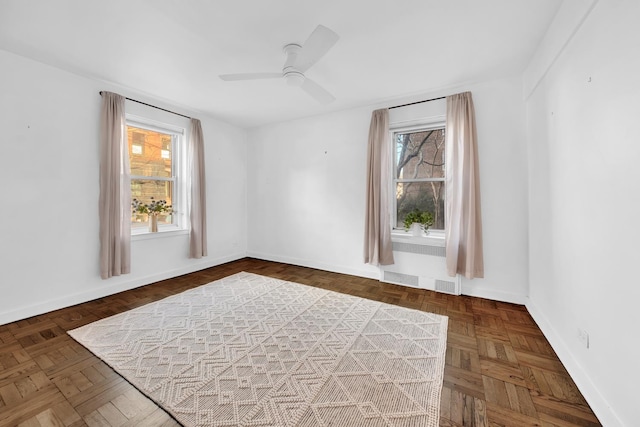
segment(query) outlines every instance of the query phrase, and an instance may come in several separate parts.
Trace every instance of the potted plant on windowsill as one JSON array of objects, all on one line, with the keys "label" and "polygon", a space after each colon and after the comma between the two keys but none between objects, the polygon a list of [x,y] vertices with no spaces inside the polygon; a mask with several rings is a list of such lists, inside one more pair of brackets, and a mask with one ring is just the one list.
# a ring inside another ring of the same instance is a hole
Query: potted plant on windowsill
[{"label": "potted plant on windowsill", "polygon": [[157,232],[158,215],[164,213],[172,213],[172,206],[167,204],[166,200],[160,200],[156,201],[152,196],[148,204],[140,202],[137,198],[132,199],[132,209],[134,213],[144,214],[148,214],[149,228],[149,232]]},{"label": "potted plant on windowsill", "polygon": [[428,211],[422,211],[415,209],[406,215],[403,222],[406,233],[411,229],[413,232],[414,236],[420,236],[423,232],[427,235],[429,229],[433,224],[434,222],[432,213]]}]

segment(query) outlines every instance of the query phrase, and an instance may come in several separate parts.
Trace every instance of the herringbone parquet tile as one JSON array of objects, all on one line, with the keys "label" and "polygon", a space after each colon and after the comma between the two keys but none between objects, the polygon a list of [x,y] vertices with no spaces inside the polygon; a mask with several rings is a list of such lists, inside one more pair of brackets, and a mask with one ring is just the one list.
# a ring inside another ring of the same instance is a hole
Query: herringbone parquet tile
[{"label": "herringbone parquet tile", "polygon": [[183,291],[241,271],[245,271],[449,316],[448,344],[441,407],[440,426],[545,426],[596,426],[600,424],[543,335],[524,307],[465,296],[453,296],[381,283],[373,280],[253,259],[244,259],[230,263],[9,324],[0,326],[0,426],[174,426],[178,424],[160,408],[93,355],[67,335],[66,331]]}]

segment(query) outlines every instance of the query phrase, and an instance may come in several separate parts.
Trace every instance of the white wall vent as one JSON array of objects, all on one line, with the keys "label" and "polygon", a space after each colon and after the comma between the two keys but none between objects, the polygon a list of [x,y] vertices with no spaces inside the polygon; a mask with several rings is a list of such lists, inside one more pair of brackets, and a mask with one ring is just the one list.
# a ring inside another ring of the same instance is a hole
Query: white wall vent
[{"label": "white wall vent", "polygon": [[383,281],[391,283],[406,285],[406,286],[419,287],[419,277],[417,276],[400,273],[389,271],[384,271]]},{"label": "white wall vent", "polygon": [[420,244],[409,243],[403,242],[393,242],[393,252],[402,252],[411,253],[434,256],[444,257],[446,256],[445,247],[443,246],[436,246]]},{"label": "white wall vent", "polygon": [[381,267],[380,281],[401,285],[431,290],[456,295],[461,295],[461,280],[460,275],[453,277],[448,276],[446,268],[445,248],[441,245],[412,241],[393,241],[394,264]]},{"label": "white wall vent", "polygon": [[440,280],[435,280],[435,290],[441,292],[455,295],[459,295],[461,293],[457,291],[456,286],[455,278],[451,278],[455,280],[450,281]]}]

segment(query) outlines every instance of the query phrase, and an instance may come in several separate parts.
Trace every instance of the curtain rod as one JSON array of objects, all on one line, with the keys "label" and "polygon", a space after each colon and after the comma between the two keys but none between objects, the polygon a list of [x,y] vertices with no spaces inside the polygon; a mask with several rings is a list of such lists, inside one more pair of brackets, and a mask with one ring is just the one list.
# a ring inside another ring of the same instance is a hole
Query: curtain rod
[{"label": "curtain rod", "polygon": [[[192,118],[183,114],[179,113],[166,109],[156,106],[140,101],[126,97],[124,99],[134,102],[160,110],[176,115],[189,119],[191,119]],[[102,95],[103,91],[100,91],[99,94]]]},{"label": "curtain rod", "polygon": [[439,100],[447,98],[445,97],[447,96],[443,96],[441,97],[430,99],[419,101],[414,102],[400,105],[389,107],[388,108],[388,109],[392,109],[409,106],[417,104],[429,102]]}]

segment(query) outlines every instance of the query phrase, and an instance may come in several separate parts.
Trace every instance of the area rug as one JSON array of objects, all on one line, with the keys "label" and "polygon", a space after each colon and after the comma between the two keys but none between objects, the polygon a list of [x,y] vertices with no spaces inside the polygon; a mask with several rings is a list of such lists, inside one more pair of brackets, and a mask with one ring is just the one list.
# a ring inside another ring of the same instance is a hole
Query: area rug
[{"label": "area rug", "polygon": [[405,308],[303,285],[243,272],[87,325],[69,332],[72,337],[90,350],[185,426],[437,426],[446,346],[447,317]]}]

